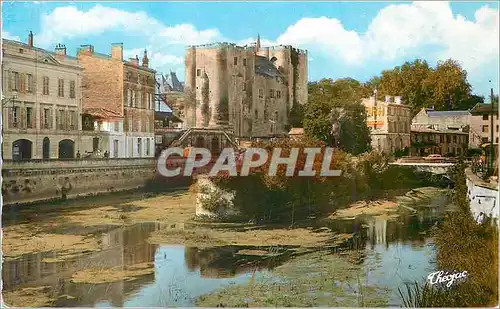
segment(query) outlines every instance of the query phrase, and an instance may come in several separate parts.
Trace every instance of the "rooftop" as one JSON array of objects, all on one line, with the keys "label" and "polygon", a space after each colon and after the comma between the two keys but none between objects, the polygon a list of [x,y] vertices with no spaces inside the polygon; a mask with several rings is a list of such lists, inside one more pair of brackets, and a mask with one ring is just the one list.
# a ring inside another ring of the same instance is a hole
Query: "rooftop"
[{"label": "rooftop", "polygon": [[255,61],[255,73],[273,78],[282,76],[281,74],[271,61],[266,58],[267,57],[260,56],[256,56]]},{"label": "rooftop", "polygon": [[411,133],[426,133],[445,134],[460,134],[467,135],[470,133],[457,130],[438,130],[426,128],[411,128]]},{"label": "rooftop", "polygon": [[[2,38],[2,44],[14,44],[20,46],[21,46],[26,49],[30,49],[36,51],[37,51],[55,56],[60,57],[60,55],[57,55],[55,52],[36,47],[34,46],[32,47],[27,44],[23,42],[12,40]],[[64,56],[64,57],[71,60],[77,60],[77,58],[73,56],[67,55]]]},{"label": "rooftop", "polygon": [[123,118],[123,116],[113,111],[109,110],[105,108],[84,108],[83,112],[97,118],[106,119],[119,119]]},{"label": "rooftop", "polygon": [[[470,111],[470,113],[474,115],[483,114],[487,114],[491,113],[492,107],[492,105],[490,104],[485,104],[477,103]],[[498,113],[498,104],[493,104],[493,109],[495,113]]]},{"label": "rooftop", "polygon": [[429,117],[450,117],[465,116],[470,115],[470,112],[468,110],[462,111],[435,111],[431,110],[433,111],[426,111]]}]

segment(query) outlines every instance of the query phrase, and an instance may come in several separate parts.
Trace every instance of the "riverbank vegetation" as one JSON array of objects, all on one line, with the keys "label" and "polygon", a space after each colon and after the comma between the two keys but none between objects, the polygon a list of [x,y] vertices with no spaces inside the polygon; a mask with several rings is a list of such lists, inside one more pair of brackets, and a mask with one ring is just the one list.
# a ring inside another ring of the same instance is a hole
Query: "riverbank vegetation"
[{"label": "riverbank vegetation", "polygon": [[[353,156],[341,150],[334,151],[329,169],[333,170],[337,169],[342,171],[342,176],[320,176],[320,171],[322,167],[322,159],[325,154],[325,144],[315,139],[305,137],[299,140],[280,140],[268,143],[254,143],[253,146],[266,149],[271,157],[274,148],[282,148],[281,157],[288,157],[292,148],[300,148],[296,166],[291,177],[286,175],[286,165],[279,165],[276,176],[268,176],[270,160],[263,166],[252,169],[247,177],[230,176],[226,173],[210,179],[220,189],[234,193],[233,205],[245,220],[286,223],[293,225],[299,220],[315,217],[327,216],[355,202],[363,200],[390,199],[414,188],[437,183],[435,178],[427,174],[418,173],[410,168],[390,165],[389,158],[378,152],[370,152],[357,156]],[[307,158],[304,149],[311,147],[322,147],[322,153],[316,156],[312,169],[316,172],[316,176],[300,177],[297,173],[303,169]],[[218,199],[212,199],[211,204],[202,206],[209,211],[220,207]]]},{"label": "riverbank vegetation", "polygon": [[454,203],[458,210],[448,214],[442,223],[436,227],[433,233],[437,254],[437,269],[455,272],[467,271],[467,278],[465,282],[456,284],[450,288],[441,290],[427,284],[422,287],[417,286],[412,289],[408,289],[406,293],[400,292],[407,307],[482,307],[498,305],[498,223],[491,218],[486,218],[482,222],[478,222],[471,213],[468,199],[464,164],[460,163],[455,167],[454,174],[456,186],[454,190]]}]

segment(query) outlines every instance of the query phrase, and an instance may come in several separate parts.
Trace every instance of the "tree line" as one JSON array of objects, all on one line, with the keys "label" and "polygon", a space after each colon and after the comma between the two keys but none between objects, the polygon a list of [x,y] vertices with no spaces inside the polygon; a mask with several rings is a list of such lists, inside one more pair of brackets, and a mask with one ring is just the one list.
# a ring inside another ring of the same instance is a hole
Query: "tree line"
[{"label": "tree line", "polygon": [[[341,122],[340,144],[343,150],[356,155],[370,150],[370,132],[366,125],[366,114],[365,109],[361,102],[362,98],[367,98],[373,95],[376,88],[378,97],[381,101],[386,95],[395,96],[401,96],[403,103],[410,106],[414,117],[422,107],[428,108],[432,107],[436,110],[469,110],[478,103],[485,103],[485,97],[472,93],[472,88],[467,79],[467,73],[457,61],[450,59],[438,62],[435,67],[430,66],[425,60],[417,59],[389,70],[383,70],[379,76],[375,76],[363,83],[351,78],[345,78],[336,80],[326,79],[308,83],[308,102],[302,106],[294,106],[289,119],[291,127],[303,127],[307,135],[329,143],[331,139],[331,121],[330,114],[333,108],[342,108],[347,114]],[[494,101],[498,102],[498,95],[494,97]]]}]

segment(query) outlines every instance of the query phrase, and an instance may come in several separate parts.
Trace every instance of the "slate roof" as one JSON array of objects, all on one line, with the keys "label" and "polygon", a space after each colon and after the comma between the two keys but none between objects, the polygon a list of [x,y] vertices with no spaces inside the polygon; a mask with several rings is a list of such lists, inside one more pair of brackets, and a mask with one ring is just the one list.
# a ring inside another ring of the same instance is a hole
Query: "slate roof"
[{"label": "slate roof", "polygon": [[282,76],[281,74],[271,61],[266,58],[267,57],[260,56],[256,56],[255,63],[255,73],[260,75],[264,75],[264,76],[273,78]]},{"label": "slate roof", "polygon": [[[487,114],[491,113],[491,104],[481,104],[477,103],[471,110],[471,114]],[[498,113],[498,104],[494,104],[493,106],[495,114],[496,113]]]},{"label": "slate roof", "polygon": [[470,114],[470,112],[466,110],[464,111],[427,111],[428,116],[431,117],[449,117],[466,116]]}]

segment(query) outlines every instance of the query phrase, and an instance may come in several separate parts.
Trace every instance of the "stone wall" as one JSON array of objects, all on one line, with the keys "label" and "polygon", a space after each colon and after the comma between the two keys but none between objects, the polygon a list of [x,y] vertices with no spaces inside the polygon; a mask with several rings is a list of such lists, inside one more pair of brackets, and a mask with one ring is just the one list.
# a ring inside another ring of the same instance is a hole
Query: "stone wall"
[{"label": "stone wall", "polygon": [[468,196],[470,203],[470,208],[472,213],[475,218],[480,218],[481,212],[487,215],[491,215],[495,218],[499,218],[499,208],[498,203],[499,197],[498,186],[490,184],[484,182],[470,171],[470,169],[466,170],[467,180]]},{"label": "stone wall", "polygon": [[66,198],[118,191],[142,187],[155,176],[156,160],[144,158],[142,159],[104,159],[82,160],[55,160],[16,162],[8,161],[2,163],[2,192],[4,205],[20,203],[27,203],[46,200]]}]

